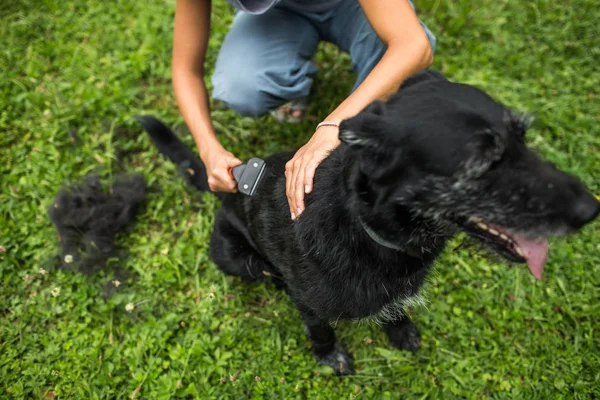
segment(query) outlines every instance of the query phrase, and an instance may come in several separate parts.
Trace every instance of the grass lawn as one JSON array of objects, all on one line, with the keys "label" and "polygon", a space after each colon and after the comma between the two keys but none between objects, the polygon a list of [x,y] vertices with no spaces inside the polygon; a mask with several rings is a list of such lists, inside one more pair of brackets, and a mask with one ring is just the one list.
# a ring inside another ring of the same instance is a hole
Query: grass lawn
[{"label": "grass lawn", "polygon": [[[155,399],[178,398],[217,399],[397,399],[454,398],[575,399],[600,398],[600,223],[590,226],[579,236],[553,241],[544,281],[536,282],[524,267],[513,267],[457,247],[459,239],[445,252],[427,289],[428,306],[413,310],[423,336],[422,350],[412,355],[392,349],[377,326],[338,323],[338,337],[354,355],[357,375],[339,380],[314,362],[297,311],[285,295],[268,286],[251,286],[218,273],[207,257],[207,241],[217,204],[213,197],[189,191],[173,166],[159,156],[131,116],[149,112],[184,130],[170,85],[170,58],[174,1],[20,0],[0,4],[0,399]],[[599,8],[596,0],[462,1],[417,0],[420,15],[439,38],[435,66],[453,80],[478,85],[514,108],[533,112],[537,117],[529,142],[556,165],[580,176],[596,193],[600,193],[599,74],[600,53]],[[76,180],[94,170],[107,182],[120,171],[143,172],[151,186],[148,200],[131,231],[117,240],[130,257],[111,261],[105,272],[89,275],[63,270],[57,264],[58,241],[45,212],[62,182]],[[298,126],[280,126],[269,118],[241,119],[228,110],[216,109],[213,116],[222,142],[242,160],[301,145],[310,137],[312,126],[342,100],[354,82],[349,59],[329,45],[321,45],[318,60],[321,71],[316,80],[309,120]],[[221,0],[214,3],[213,28],[207,66],[211,69],[232,17],[232,10]],[[187,144],[193,146],[191,135],[184,135]],[[74,132],[81,140],[72,142]]]}]

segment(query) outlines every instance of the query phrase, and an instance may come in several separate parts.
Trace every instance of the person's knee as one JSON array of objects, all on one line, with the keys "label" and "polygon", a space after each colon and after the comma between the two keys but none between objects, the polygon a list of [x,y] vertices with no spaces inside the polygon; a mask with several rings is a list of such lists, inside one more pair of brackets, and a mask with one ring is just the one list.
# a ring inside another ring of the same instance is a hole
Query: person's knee
[{"label": "person's knee", "polygon": [[252,74],[247,74],[236,72],[228,74],[221,73],[213,77],[213,98],[224,102],[230,108],[242,116],[254,117],[258,117],[263,115],[269,111],[269,95],[262,90],[260,84],[260,78]]}]

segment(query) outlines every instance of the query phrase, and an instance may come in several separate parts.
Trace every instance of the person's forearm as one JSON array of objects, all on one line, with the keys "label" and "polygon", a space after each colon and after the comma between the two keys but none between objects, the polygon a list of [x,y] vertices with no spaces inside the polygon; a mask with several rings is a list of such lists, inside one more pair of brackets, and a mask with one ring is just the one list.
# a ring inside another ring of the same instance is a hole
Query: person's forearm
[{"label": "person's forearm", "polygon": [[204,82],[204,65],[210,31],[211,0],[177,0],[174,25],[173,46],[172,76],[174,91],[179,108],[193,136],[201,156],[219,146],[211,121],[208,94]]},{"label": "person's forearm", "polygon": [[344,119],[354,116],[375,100],[384,100],[394,93],[397,92],[402,82],[415,73],[429,67],[433,60],[431,49],[427,39],[406,43],[390,45],[382,58],[372,71],[347,99],[343,102],[328,116],[326,120],[340,122]]},{"label": "person's forearm", "polygon": [[173,73],[173,83],[176,99],[180,110],[194,138],[197,147],[201,155],[210,149],[219,144],[215,134],[210,115],[210,108],[207,91],[201,75],[188,70],[174,68]]}]

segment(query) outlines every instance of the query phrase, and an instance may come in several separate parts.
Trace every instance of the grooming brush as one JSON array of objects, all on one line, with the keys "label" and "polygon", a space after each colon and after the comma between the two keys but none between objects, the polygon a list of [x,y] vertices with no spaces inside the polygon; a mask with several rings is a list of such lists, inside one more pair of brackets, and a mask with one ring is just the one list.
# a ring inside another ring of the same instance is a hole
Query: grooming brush
[{"label": "grooming brush", "polygon": [[256,190],[259,185],[265,169],[265,161],[255,157],[250,159],[247,163],[231,168],[229,172],[230,177],[236,181],[238,185],[238,191],[249,196],[253,196]]}]

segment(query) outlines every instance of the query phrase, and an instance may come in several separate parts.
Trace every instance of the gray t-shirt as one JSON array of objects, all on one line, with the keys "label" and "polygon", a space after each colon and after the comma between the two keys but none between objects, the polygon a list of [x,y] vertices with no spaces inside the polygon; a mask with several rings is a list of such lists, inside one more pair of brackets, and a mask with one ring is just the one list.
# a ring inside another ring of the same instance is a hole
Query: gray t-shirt
[{"label": "gray t-shirt", "polygon": [[227,0],[227,2],[236,8],[252,14],[262,14],[279,3],[295,10],[310,12],[321,12],[332,8],[343,0]]}]

